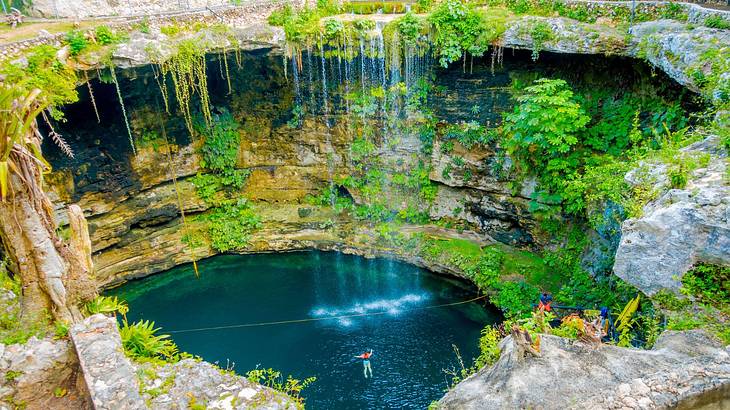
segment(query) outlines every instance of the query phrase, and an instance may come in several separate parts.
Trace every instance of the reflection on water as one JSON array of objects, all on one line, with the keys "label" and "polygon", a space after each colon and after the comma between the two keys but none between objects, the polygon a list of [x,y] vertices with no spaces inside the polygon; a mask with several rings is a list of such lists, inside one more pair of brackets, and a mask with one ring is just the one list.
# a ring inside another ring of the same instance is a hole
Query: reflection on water
[{"label": "reflection on water", "polygon": [[[173,334],[182,350],[201,356],[208,361],[224,363],[229,359],[236,363],[235,370],[242,374],[255,367],[270,367],[299,378],[316,375],[318,381],[304,392],[309,409],[423,408],[443,395],[447,382],[442,369],[457,366],[452,344],[458,346],[467,364],[478,352],[477,343],[481,327],[498,319],[495,313],[475,302],[445,307],[429,308],[433,306],[468,300],[475,296],[474,290],[460,282],[438,277],[418,268],[386,259],[372,260],[335,253],[302,252],[298,253],[214,257],[201,263],[202,278],[196,280],[189,266],[178,267],[167,272],[127,284],[110,292],[127,300],[130,306],[129,320],[150,319],[165,330],[176,330],[304,319],[313,321]],[[364,379],[361,362],[354,357],[369,348],[375,351],[372,361],[373,378]]]}]

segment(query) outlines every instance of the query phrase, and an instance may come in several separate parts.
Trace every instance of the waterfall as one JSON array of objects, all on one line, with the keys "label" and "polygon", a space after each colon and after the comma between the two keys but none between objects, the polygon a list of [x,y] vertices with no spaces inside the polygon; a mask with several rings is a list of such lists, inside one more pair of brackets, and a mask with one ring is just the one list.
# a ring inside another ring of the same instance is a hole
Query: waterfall
[{"label": "waterfall", "polygon": [[325,119],[325,123],[328,129],[330,128],[328,101],[329,99],[327,86],[326,65],[326,60],[324,50],[324,46],[320,43],[321,67],[322,96],[322,106]]},{"label": "waterfall", "polygon": [[316,109],[314,89],[313,80],[313,71],[312,52],[311,48],[307,48],[307,65],[306,69],[308,77],[307,82],[308,93],[309,99],[309,108],[311,111],[312,115],[316,115]]},{"label": "waterfall", "polygon": [[328,99],[329,101],[327,78],[326,62],[324,44],[320,43],[321,76],[322,88],[322,104],[324,120],[326,127],[326,136],[327,148],[331,151],[326,155],[327,159],[327,166],[329,183],[330,201],[331,206],[334,210],[336,201],[334,178],[334,164],[336,152],[331,140],[331,125],[329,115],[329,108]]},{"label": "waterfall", "polygon": [[365,58],[364,39],[360,37],[360,58],[361,74],[360,79],[361,77],[361,87],[363,94],[365,91]]},{"label": "waterfall", "polygon": [[292,63],[292,76],[294,81],[295,97],[295,105],[301,109],[302,99],[301,93],[301,89],[299,77],[299,71],[297,59],[297,52],[293,52],[291,61]]}]

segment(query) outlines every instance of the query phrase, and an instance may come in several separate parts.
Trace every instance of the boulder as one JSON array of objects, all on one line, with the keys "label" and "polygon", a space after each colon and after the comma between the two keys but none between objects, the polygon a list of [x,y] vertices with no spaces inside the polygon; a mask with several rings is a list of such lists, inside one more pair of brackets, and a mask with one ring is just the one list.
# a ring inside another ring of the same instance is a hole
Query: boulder
[{"label": "boulder", "polygon": [[618,409],[622,408],[643,409],[672,407],[690,402],[698,402],[708,397],[716,397],[719,401],[730,389],[730,353],[702,331],[677,332],[668,331],[661,336],[653,350],[641,350],[602,345],[597,348],[555,336],[541,335],[541,358],[528,358],[519,363],[513,355],[514,346],[510,336],[501,343],[501,357],[493,366],[484,368],[455,386],[439,403],[439,409]]},{"label": "boulder", "polygon": [[[650,170],[644,177],[653,182],[657,190],[664,191],[658,198],[645,206],[642,217],[625,220],[621,227],[622,235],[615,257],[614,274],[634,285],[648,295],[652,295],[662,289],[678,290],[681,286],[681,276],[698,262],[730,266],[730,187],[725,180],[727,161],[726,153],[717,147],[717,137],[686,147],[685,152],[703,152],[712,155],[707,167],[696,170],[684,189],[667,189],[666,166],[655,166],[647,164]],[[636,183],[636,170],[627,174],[627,181]]]}]

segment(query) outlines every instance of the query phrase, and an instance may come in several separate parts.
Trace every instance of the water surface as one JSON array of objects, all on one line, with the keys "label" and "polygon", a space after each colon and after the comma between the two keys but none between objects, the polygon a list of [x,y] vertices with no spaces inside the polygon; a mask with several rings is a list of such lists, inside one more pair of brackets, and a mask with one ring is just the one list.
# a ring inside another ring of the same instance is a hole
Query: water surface
[{"label": "water surface", "polygon": [[[196,279],[190,266],[181,266],[160,274],[130,283],[109,292],[126,299],[130,307],[129,320],[150,319],[167,331],[337,316],[341,318],[297,323],[233,328],[177,333],[172,334],[180,349],[224,366],[230,361],[235,363],[235,370],[241,374],[256,367],[273,368],[298,378],[316,375],[317,381],[304,392],[308,409],[421,409],[442,396],[448,384],[443,369],[458,366],[452,345],[457,345],[467,365],[478,353],[477,341],[482,327],[499,319],[496,314],[480,301],[446,307],[426,308],[475,298],[474,289],[461,282],[437,276],[416,267],[386,259],[369,259],[321,251],[278,254],[216,256],[200,263],[201,277]],[[365,379],[361,362],[353,357],[373,348],[372,369],[375,377]],[[351,316],[378,313],[367,316]]]}]

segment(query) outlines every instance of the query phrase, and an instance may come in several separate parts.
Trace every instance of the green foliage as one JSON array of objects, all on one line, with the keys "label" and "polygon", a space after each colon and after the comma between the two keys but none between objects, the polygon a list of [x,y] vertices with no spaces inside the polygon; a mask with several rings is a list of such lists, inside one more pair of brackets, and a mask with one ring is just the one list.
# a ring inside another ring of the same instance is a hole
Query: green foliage
[{"label": "green foliage", "polygon": [[61,321],[56,321],[54,324],[54,339],[62,339],[67,337],[68,336],[69,328],[69,324]]},{"label": "green foliage", "polygon": [[160,329],[154,327],[154,322],[143,320],[137,322],[130,325],[125,319],[122,326],[119,330],[125,354],[129,357],[136,360],[144,359],[156,361],[171,362],[179,360],[180,356],[178,348],[168,335],[157,333]]},{"label": "green foliage", "polygon": [[415,44],[420,36],[424,26],[423,22],[411,12],[409,12],[405,15],[397,20],[397,28],[401,39],[407,44]]},{"label": "green foliage", "polygon": [[687,272],[682,278],[682,293],[686,295],[690,295],[694,297],[702,303],[708,304],[720,308],[725,308],[730,306],[730,267],[719,266],[700,263]]},{"label": "green foliage", "polygon": [[498,295],[490,297],[490,301],[504,312],[505,316],[510,317],[521,317],[528,313],[532,310],[532,304],[537,298],[540,292],[537,287],[523,281],[519,282],[503,281],[497,287]]},{"label": "green foliage", "polygon": [[119,314],[125,317],[129,310],[128,306],[125,301],[119,299],[115,296],[97,296],[96,298],[86,303],[84,307],[85,311],[88,315],[99,314],[99,313],[107,315],[112,314]]},{"label": "green foliage", "polygon": [[213,123],[209,126],[199,123],[195,129],[205,137],[204,143],[200,150],[202,157],[201,165],[205,168],[218,173],[223,173],[234,168],[236,164],[240,142],[240,136],[239,131],[240,125],[227,110],[213,116]]},{"label": "green foliage", "polygon": [[442,138],[446,141],[453,140],[457,141],[463,146],[468,149],[470,149],[475,145],[487,146],[493,142],[497,137],[495,130],[486,127],[475,121],[471,121],[447,126]]},{"label": "green foliage", "polygon": [[70,54],[73,56],[77,56],[88,47],[88,43],[86,39],[85,33],[79,30],[72,30],[67,33],[64,42],[69,46]]},{"label": "green foliage", "polygon": [[21,371],[12,370],[8,370],[5,374],[4,378],[6,383],[11,383],[14,381],[24,373]]},{"label": "green foliage", "polygon": [[124,36],[121,35],[114,32],[110,27],[105,25],[102,25],[95,28],[95,37],[97,41],[100,45],[106,45],[118,43],[124,39]]},{"label": "green foliage", "polygon": [[707,17],[704,22],[704,26],[711,28],[727,30],[730,30],[730,21],[724,19],[722,16],[716,14]]},{"label": "green foliage", "polygon": [[316,377],[308,377],[303,380],[295,379],[290,375],[284,378],[281,372],[274,370],[270,368],[266,369],[257,369],[246,372],[247,379],[254,383],[260,384],[281,392],[287,395],[295,400],[300,408],[304,408],[304,398],[300,395],[303,390],[316,381]]},{"label": "green foliage", "polygon": [[216,250],[220,252],[226,252],[245,249],[249,243],[251,233],[261,226],[261,221],[259,216],[255,212],[249,201],[244,198],[240,198],[234,202],[227,202],[218,207],[212,209],[209,213],[205,215],[205,219],[208,223],[208,233],[210,238],[211,246]]},{"label": "green foliage", "polygon": [[535,61],[539,58],[539,53],[543,48],[545,43],[552,40],[554,38],[554,34],[551,26],[546,22],[541,20],[533,23],[530,30],[530,37],[532,40],[532,60]]},{"label": "green foliage", "polygon": [[63,63],[56,58],[57,48],[49,45],[38,45],[25,54],[27,64],[16,62],[4,64],[0,67],[0,74],[5,75],[5,82],[18,85],[29,92],[36,87],[43,92],[43,97],[48,99],[53,118],[59,119],[63,117],[62,112],[55,108],[78,101],[78,95],[76,91],[76,73],[71,67]]},{"label": "green foliage", "polygon": [[512,113],[505,115],[504,130],[507,136],[505,144],[511,155],[540,177],[542,182],[552,191],[558,190],[562,180],[573,175],[580,164],[577,149],[580,133],[590,119],[579,104],[575,101],[574,95],[564,80],[539,79],[522,94],[517,97],[518,104]]},{"label": "green foliage", "polygon": [[273,11],[268,18],[268,23],[273,26],[282,27],[283,26],[294,17],[295,12],[291,4],[285,4],[284,6]]},{"label": "green foliage", "polygon": [[374,14],[378,12],[381,12],[385,14],[396,14],[405,13],[406,9],[406,3],[389,0],[387,1],[359,1],[355,1],[344,3],[344,12],[358,14]]},{"label": "green foliage", "polygon": [[[531,305],[537,297],[539,291],[535,285],[525,280],[515,281],[514,277],[521,274],[524,278],[541,277],[540,272],[545,271],[540,258],[527,258],[512,250],[493,246],[482,249],[475,243],[465,240],[453,239],[445,240],[434,238],[428,238],[423,241],[420,254],[427,260],[457,268],[473,281],[484,293],[490,293],[490,301],[502,310],[507,317],[521,317],[531,310]],[[502,280],[507,276],[511,276],[510,280]]]},{"label": "green foliage", "polygon": [[493,326],[487,326],[481,331],[481,335],[479,341],[480,355],[476,358],[474,368],[479,369],[485,366],[490,366],[498,360],[500,356],[499,344],[504,336],[500,330]]},{"label": "green foliage", "polygon": [[439,3],[433,12],[428,18],[433,26],[433,34],[432,39],[439,62],[443,67],[447,67],[450,63],[460,60],[467,53],[477,56],[482,56],[489,46],[483,15],[461,0],[446,0]]}]

